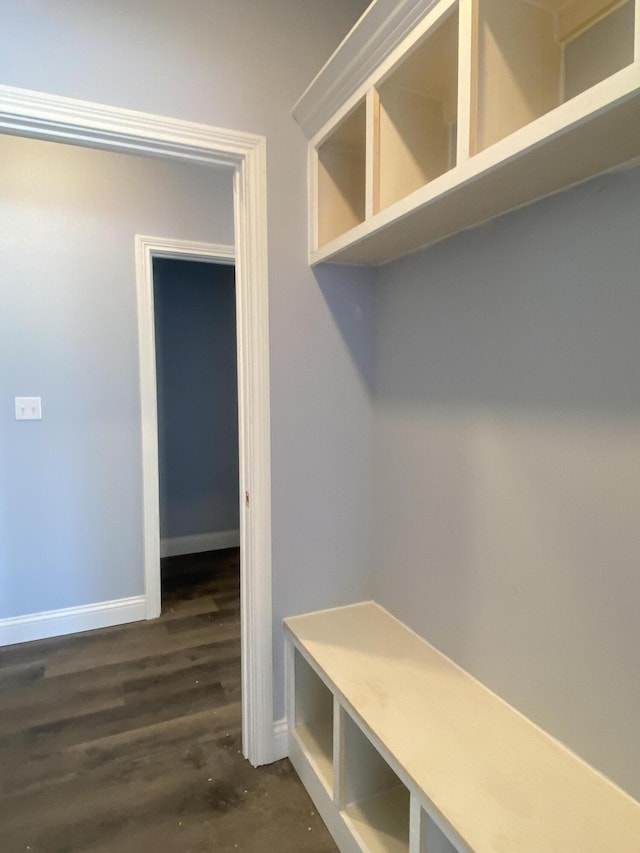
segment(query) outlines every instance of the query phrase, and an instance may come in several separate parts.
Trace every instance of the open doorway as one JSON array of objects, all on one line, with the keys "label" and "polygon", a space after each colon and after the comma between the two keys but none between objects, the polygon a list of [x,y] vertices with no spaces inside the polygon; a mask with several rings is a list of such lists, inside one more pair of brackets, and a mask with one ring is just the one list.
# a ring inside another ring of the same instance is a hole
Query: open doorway
[{"label": "open doorway", "polygon": [[[266,306],[261,306],[258,317],[254,288],[248,285],[246,255],[231,246],[137,235],[135,239],[142,438],[145,588],[147,618],[156,618],[161,612],[159,482],[157,403],[153,291],[153,261],[162,258],[213,261],[236,265],[235,279],[240,483],[241,487],[240,538],[242,552],[240,595],[241,636],[242,732],[243,754],[255,765],[273,760],[274,750],[273,742],[270,621],[264,621],[271,608],[270,569],[270,546],[265,550],[266,541],[270,541],[270,524],[263,526],[271,516],[264,474],[268,472],[268,410],[257,404],[268,389],[267,373],[262,368],[258,352],[267,353],[265,330]],[[243,229],[236,209],[236,242]],[[236,203],[238,180],[234,183]]]},{"label": "open doorway", "polygon": [[236,317],[234,264],[217,262],[215,258],[180,258],[154,257],[153,280],[158,430],[161,595],[163,612],[216,625],[222,620],[227,633],[233,623],[240,629],[240,523]]},{"label": "open doorway", "polygon": [[[244,497],[240,528],[243,554],[241,611],[242,631],[242,742],[244,756],[256,765],[272,761],[281,747],[276,742],[273,718],[272,685],[271,552],[270,451],[266,172],[266,140],[261,136],[27,90],[0,86],[0,133],[65,142],[80,146],[224,168],[233,174],[234,226],[236,262],[241,490]],[[156,602],[148,569],[159,562],[157,487],[157,434],[152,346],[153,341],[151,278],[152,239],[138,238],[136,242],[143,508],[145,595],[139,599],[148,619],[160,606],[159,583]],[[33,623],[30,616],[28,625],[17,625],[23,636]],[[92,603],[87,611],[91,617],[97,610]],[[34,639],[32,633],[20,639]]]}]

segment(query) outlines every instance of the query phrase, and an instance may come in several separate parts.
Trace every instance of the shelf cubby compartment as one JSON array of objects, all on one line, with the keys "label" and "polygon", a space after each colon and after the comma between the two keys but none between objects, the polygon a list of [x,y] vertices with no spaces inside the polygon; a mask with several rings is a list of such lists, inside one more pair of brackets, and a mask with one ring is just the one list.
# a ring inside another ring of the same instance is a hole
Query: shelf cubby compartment
[{"label": "shelf cubby compartment", "polygon": [[440,19],[435,27],[377,88],[378,116],[376,128],[374,194],[374,213],[382,210],[455,167],[457,158],[458,50],[459,14],[455,5]]},{"label": "shelf cubby compartment", "polygon": [[365,220],[366,148],[366,105],[362,103],[345,118],[319,146],[317,151],[318,245],[323,246]]},{"label": "shelf cubby compartment", "polygon": [[473,154],[483,150],[623,69],[634,62],[635,0],[474,0],[475,45],[475,112]]},{"label": "shelf cubby compartment", "polygon": [[294,732],[307,757],[330,795],[333,788],[333,694],[297,649],[294,651],[295,717]]},{"label": "shelf cubby compartment", "polygon": [[460,853],[459,849],[451,842],[435,822],[423,808],[418,807],[417,817],[419,824],[416,834],[417,839],[416,850],[420,853]]},{"label": "shelf cubby compartment", "polygon": [[379,752],[347,712],[341,709],[340,715],[341,745],[341,760],[338,799],[342,817],[363,850],[369,853],[409,853],[410,801],[409,791]]}]

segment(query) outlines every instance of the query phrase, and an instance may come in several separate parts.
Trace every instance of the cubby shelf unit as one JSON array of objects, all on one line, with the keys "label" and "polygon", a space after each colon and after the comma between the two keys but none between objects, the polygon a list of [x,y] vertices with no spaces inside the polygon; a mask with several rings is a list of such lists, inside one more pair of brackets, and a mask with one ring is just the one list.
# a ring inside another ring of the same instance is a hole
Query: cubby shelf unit
[{"label": "cubby shelf unit", "polygon": [[287,703],[290,759],[342,853],[561,853],[638,853],[640,834],[640,804],[515,710],[372,601],[286,619]]},{"label": "cubby shelf unit", "polygon": [[[371,18],[394,6],[387,0],[376,0],[292,111],[309,137],[310,261],[380,264],[640,157],[640,0],[438,0],[409,0],[406,27],[399,26],[398,12],[377,23],[376,66],[371,70],[359,29],[372,28]],[[329,117],[325,113],[340,82],[345,98]],[[349,89],[347,69],[356,85]],[[325,119],[316,131],[318,115]],[[350,65],[344,58],[355,52]]]}]

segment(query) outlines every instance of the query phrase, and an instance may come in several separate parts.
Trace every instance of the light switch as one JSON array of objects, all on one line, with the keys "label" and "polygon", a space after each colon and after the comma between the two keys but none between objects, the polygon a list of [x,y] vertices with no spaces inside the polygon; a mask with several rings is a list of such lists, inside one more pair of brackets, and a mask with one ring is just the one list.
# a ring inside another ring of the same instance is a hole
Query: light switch
[{"label": "light switch", "polygon": [[16,420],[37,420],[42,419],[41,397],[15,397],[15,414]]}]

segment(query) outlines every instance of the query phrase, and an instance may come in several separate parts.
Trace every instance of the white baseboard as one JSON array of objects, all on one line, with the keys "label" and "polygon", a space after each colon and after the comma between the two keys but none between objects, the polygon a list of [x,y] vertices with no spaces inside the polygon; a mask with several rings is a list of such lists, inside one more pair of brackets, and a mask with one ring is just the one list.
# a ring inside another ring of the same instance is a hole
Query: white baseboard
[{"label": "white baseboard", "polygon": [[0,646],[15,644],[118,625],[146,619],[146,601],[144,596],[133,597],[52,611],[48,611],[0,620]]},{"label": "white baseboard", "polygon": [[287,757],[288,753],[288,722],[286,718],[274,721],[273,730],[273,762],[281,759]]},{"label": "white baseboard", "polygon": [[161,539],[161,557],[168,557],[236,547],[240,546],[240,530],[230,530],[194,535]]}]

